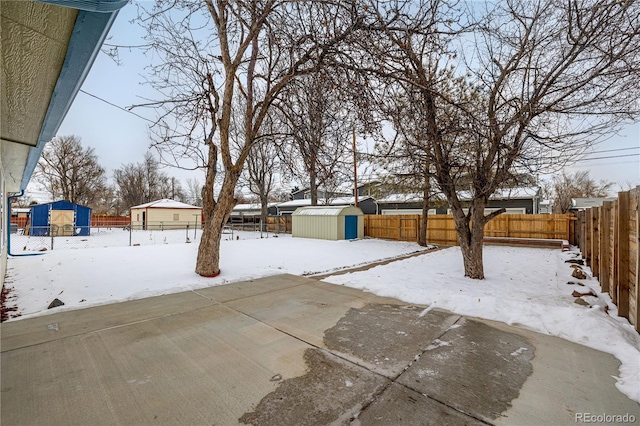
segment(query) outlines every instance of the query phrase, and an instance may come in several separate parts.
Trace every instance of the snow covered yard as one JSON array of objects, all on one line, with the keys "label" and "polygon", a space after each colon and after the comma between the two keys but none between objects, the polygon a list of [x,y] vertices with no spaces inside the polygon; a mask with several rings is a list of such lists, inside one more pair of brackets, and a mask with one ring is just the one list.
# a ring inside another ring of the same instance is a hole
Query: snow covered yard
[{"label": "snow covered yard", "polygon": [[[612,354],[622,362],[617,387],[632,399],[640,402],[640,336],[626,320],[617,317],[617,312],[608,295],[601,293],[597,279],[578,280],[571,277],[571,267],[565,260],[576,257],[578,253],[557,250],[487,246],[484,255],[486,280],[478,281],[464,278],[460,249],[451,248],[373,268],[367,271],[331,276],[324,281],[362,289],[384,296],[395,297],[409,303],[441,308],[460,314],[500,321],[553,335]],[[259,233],[243,232],[226,235],[222,243],[221,262],[222,275],[215,278],[201,278],[194,271],[198,243],[180,244],[184,231],[175,240],[149,245],[48,251],[42,256],[9,258],[6,286],[13,288],[13,296],[22,318],[31,316],[224,284],[284,273],[304,275],[334,271],[414,252],[421,249],[417,244],[369,239],[353,241],[329,241],[295,238],[285,235],[260,239]],[[589,290],[598,296],[582,296],[591,306],[579,306],[571,293],[587,294]],[[48,304],[56,297],[66,305],[47,311]]]},{"label": "snow covered yard", "polygon": [[[108,238],[87,239],[98,248],[56,249],[39,256],[15,257],[9,259],[6,286],[13,288],[13,302],[18,305],[18,311],[23,317],[177,292],[285,273],[300,275],[332,271],[406,254],[423,249],[414,243],[402,243],[370,239],[355,241],[329,241],[294,238],[287,234],[260,239],[260,232],[236,232],[223,235],[221,251],[221,275],[214,278],[203,278],[194,273],[198,242],[184,244],[185,230],[154,232],[140,231],[161,242],[167,236],[167,243],[119,247],[110,246]],[[51,311],[46,308],[56,297],[66,304]],[[107,247],[99,247],[107,242]]]}]

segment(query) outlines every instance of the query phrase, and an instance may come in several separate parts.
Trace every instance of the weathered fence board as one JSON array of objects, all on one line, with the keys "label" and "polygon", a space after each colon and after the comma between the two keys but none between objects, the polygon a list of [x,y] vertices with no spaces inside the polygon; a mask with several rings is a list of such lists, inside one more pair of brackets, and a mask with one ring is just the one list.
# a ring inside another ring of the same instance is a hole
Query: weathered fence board
[{"label": "weathered fence board", "polygon": [[625,317],[640,331],[640,296],[639,271],[640,267],[639,242],[639,210],[640,186],[629,191],[619,192],[617,200],[612,202],[604,202],[601,208],[591,208],[577,214],[579,224],[585,223],[585,227],[578,226],[579,232],[576,239],[588,266],[592,268],[593,275],[599,279],[602,290],[609,293],[613,302],[618,308],[618,315]]}]

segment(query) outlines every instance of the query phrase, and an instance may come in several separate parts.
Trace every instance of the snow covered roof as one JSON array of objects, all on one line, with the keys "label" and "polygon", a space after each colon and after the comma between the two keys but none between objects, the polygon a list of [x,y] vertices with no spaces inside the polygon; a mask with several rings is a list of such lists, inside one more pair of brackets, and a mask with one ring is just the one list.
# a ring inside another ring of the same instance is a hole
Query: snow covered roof
[{"label": "snow covered roof", "polygon": [[572,198],[572,208],[577,209],[581,209],[593,207],[598,207],[602,206],[604,201],[613,201],[618,198],[612,197],[594,197],[592,198]]},{"label": "snow covered roof", "polygon": [[[257,203],[252,203],[248,204],[237,204],[233,209],[233,211],[244,211],[261,210],[261,204]],[[276,205],[276,203],[269,203],[268,202],[267,207],[271,207]]]},{"label": "snow covered roof", "polygon": [[[302,199],[298,200],[293,200],[277,204],[277,208],[288,207],[298,207],[311,206],[311,199]],[[347,205],[351,205],[355,204],[355,197],[344,197],[340,198],[331,199],[328,205],[334,206]],[[359,202],[372,198],[369,196],[363,196],[359,197]],[[322,199],[318,199],[319,205],[327,205],[326,200]]]},{"label": "snow covered roof", "polygon": [[[525,199],[530,199],[538,195],[539,191],[539,187],[517,187],[513,188],[500,189],[498,190],[489,198],[492,200]],[[459,191],[458,195],[461,200],[468,200],[472,198],[470,191]]]},{"label": "snow covered roof", "polygon": [[400,193],[390,194],[385,197],[381,199],[377,199],[378,203],[401,203],[416,202],[420,202],[423,200],[423,196],[419,194],[415,193],[404,194]]},{"label": "snow covered roof", "polygon": [[[244,204],[237,204],[233,209],[231,213],[232,216],[241,216],[247,214],[260,214],[261,210],[261,204],[257,203],[246,203]],[[268,203],[267,206],[269,208],[274,206],[278,203]]]},{"label": "snow covered roof", "polygon": [[166,199],[159,200],[131,207],[130,209],[149,208],[155,208],[178,209],[196,209],[200,210],[201,207],[194,206],[174,200]]}]

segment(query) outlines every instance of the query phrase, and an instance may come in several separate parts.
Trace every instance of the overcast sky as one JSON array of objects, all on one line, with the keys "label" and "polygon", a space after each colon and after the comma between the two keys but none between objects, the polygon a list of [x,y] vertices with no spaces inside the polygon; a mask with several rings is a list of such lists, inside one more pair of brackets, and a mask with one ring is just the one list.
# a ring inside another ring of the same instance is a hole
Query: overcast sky
[{"label": "overcast sky", "polygon": [[[57,134],[81,136],[83,146],[93,147],[99,157],[100,164],[105,167],[110,179],[114,170],[126,163],[140,162],[149,146],[148,126],[149,122],[109,104],[104,101],[124,108],[144,101],[144,97],[153,97],[153,92],[144,82],[144,67],[150,62],[139,49],[124,50],[120,52],[122,65],[118,65],[104,53],[99,54],[90,73]],[[640,185],[640,122],[625,127],[621,133],[593,147],[593,152],[577,162],[567,171],[589,170],[592,177],[622,184]],[[134,22],[136,6],[129,4],[121,11],[112,28],[107,43],[122,45],[141,45],[142,29]],[[183,181],[190,177],[204,181],[204,174],[171,168],[165,171]],[[136,113],[150,119],[155,119],[154,111],[136,108]]]}]

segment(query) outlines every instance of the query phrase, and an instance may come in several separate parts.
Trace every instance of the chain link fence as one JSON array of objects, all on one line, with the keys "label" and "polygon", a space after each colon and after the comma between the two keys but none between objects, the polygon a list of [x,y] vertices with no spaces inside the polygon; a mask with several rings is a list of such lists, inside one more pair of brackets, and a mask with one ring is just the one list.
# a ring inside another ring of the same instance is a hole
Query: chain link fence
[{"label": "chain link fence", "polygon": [[[12,227],[10,237],[10,253],[15,254],[53,250],[80,249],[111,247],[138,246],[165,244],[187,244],[201,241],[202,230],[199,224],[189,223],[178,224],[170,222],[148,222],[143,225],[139,224],[101,224],[97,226],[85,227],[69,225],[60,226],[56,225],[33,227]],[[261,230],[260,223],[230,223],[223,229],[223,239],[268,238],[275,233],[267,229]]]}]

